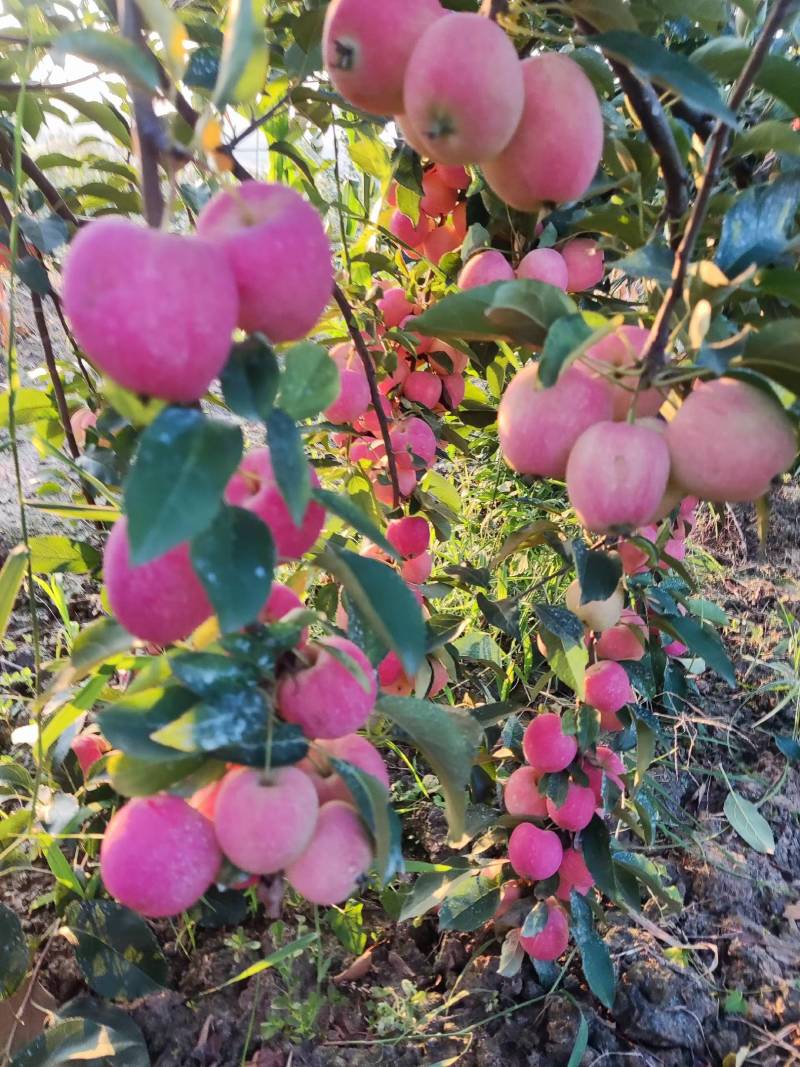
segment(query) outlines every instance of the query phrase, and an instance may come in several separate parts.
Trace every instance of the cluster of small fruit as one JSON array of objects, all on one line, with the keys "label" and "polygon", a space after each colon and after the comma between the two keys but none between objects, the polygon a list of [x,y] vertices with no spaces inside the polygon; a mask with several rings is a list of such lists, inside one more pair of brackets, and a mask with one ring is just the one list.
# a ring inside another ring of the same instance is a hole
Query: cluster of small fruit
[{"label": "cluster of small fruit", "polygon": [[467,209],[465,200],[459,200],[459,193],[464,191],[470,186],[470,176],[464,167],[451,167],[435,164],[424,171],[421,182],[423,194],[419,203],[419,216],[416,223],[406,214],[397,207],[397,186],[394,182],[387,193],[387,203],[395,209],[389,219],[388,230],[407,246],[406,253],[410,258],[418,257],[420,252],[437,265],[442,257],[460,247],[467,233]]},{"label": "cluster of small fruit", "polygon": [[697,383],[669,422],[657,416],[663,407],[671,414],[664,390],[643,387],[639,359],[649,333],[641,327],[623,326],[604,337],[561,374],[553,388],[541,388],[537,363],[528,363],[516,374],[505,391],[498,410],[499,445],[508,464],[520,473],[566,480],[568,496],[582,524],[595,533],[625,533],[663,519],[687,495],[715,502],[754,500],[766,493],[773,478],[791,467],[797,453],[796,429],[773,394],[733,377]]},{"label": "cluster of small fruit", "polygon": [[227,362],[234,328],[260,332],[274,343],[301,339],[314,327],[333,293],[333,265],[330,245],[318,212],[301,196],[286,185],[248,181],[217,193],[204,207],[197,218],[197,234],[173,234],[149,228],[128,219],[109,216],[87,223],[72,241],[63,267],[63,308],[80,345],[93,364],[116,383],[134,392],[178,403],[191,403],[201,398]]},{"label": "cluster of small fruit", "polygon": [[598,243],[592,238],[577,237],[569,240],[559,250],[547,247],[537,247],[528,252],[520,261],[515,271],[505,255],[497,249],[486,249],[469,258],[458,277],[458,286],[462,291],[499,281],[510,281],[516,279],[529,279],[546,283],[567,292],[580,292],[593,289],[602,281],[604,272],[604,254]]},{"label": "cluster of small fruit", "polygon": [[495,22],[474,13],[449,13],[435,0],[333,0],[327,11],[323,36],[323,58],[333,85],[355,107],[377,115],[393,115],[407,142],[421,155],[447,167],[480,164],[489,187],[507,204],[522,211],[534,210],[544,203],[579,199],[589,187],[600,161],[603,143],[603,122],[598,98],[587,76],[573,59],[561,53],[539,55],[520,61],[511,40]]},{"label": "cluster of small fruit", "polygon": [[[330,905],[348,899],[372,863],[372,845],[345,781],[330,761],[341,760],[376,779],[389,792],[389,775],[383,760],[373,745],[356,731],[364,727],[377,699],[377,675],[362,651],[346,638],[335,636],[311,642],[304,633],[293,653],[294,667],[278,676],[274,694],[275,708],[284,721],[298,723],[310,742],[310,755],[295,765],[262,770],[230,765],[223,777],[201,789],[187,800],[168,794],[134,798],[117,810],[105,830],[100,855],[101,876],[109,893],[123,904],[149,917],[175,915],[194,905],[215,881],[242,889],[265,875],[282,873],[293,888],[312,903]],[[292,592],[277,584],[269,597],[280,617],[301,605]]]}]

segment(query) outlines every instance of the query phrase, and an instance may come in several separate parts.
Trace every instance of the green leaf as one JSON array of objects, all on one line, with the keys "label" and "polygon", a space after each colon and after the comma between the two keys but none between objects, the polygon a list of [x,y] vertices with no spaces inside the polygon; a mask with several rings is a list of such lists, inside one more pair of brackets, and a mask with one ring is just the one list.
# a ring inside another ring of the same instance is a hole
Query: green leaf
[{"label": "green leaf", "polygon": [[[58,412],[49,396],[43,390],[32,388],[23,388],[15,390],[14,407],[16,426],[27,425],[44,420],[54,419],[58,418]],[[7,391],[0,395],[0,428],[7,429],[9,422],[9,395]]]},{"label": "green leaf", "polygon": [[40,535],[29,538],[29,545],[31,553],[31,565],[34,573],[45,574],[56,572],[64,572],[76,574],[83,574],[97,569],[101,561],[101,555],[94,547],[84,542],[76,541],[60,535]]},{"label": "green leaf", "polygon": [[152,740],[152,735],[181,716],[198,701],[196,695],[176,685],[171,686],[148,688],[136,693],[128,693],[115,703],[106,706],[97,716],[102,732],[114,748],[119,748],[129,756],[142,761],[175,761],[175,750]]},{"label": "green leaf", "polygon": [[184,74],[182,80],[186,87],[205,90],[212,90],[218,80],[220,61],[220,49],[212,46],[200,46],[192,52]]},{"label": "green leaf", "polygon": [[280,374],[278,363],[273,350],[261,336],[255,335],[233,346],[227,363],[220,377],[224,398],[231,410],[246,419],[267,421],[277,396]]},{"label": "green leaf", "polygon": [[95,1067],[149,1067],[149,1058],[140,1032],[133,1021],[126,1017],[126,1022],[136,1030],[138,1037],[134,1040],[128,1027],[116,1029],[87,1018],[77,1018],[67,1017],[51,1026],[18,1052],[11,1061],[10,1067],[61,1067],[68,1063],[88,1063]]},{"label": "green leaf", "polygon": [[76,938],[75,957],[90,987],[101,996],[131,1000],[161,991],[165,985],[167,977],[167,963],[160,950],[155,936],[142,918],[130,910],[112,902],[95,900],[83,902],[69,909],[67,916],[68,927]]},{"label": "green leaf", "polygon": [[691,616],[683,616],[677,615],[668,620],[662,619],[660,623],[661,627],[684,643],[691,652],[705,660],[708,666],[733,687],[737,684],[733,666],[717,633]]},{"label": "green leaf", "polygon": [[465,816],[468,786],[473,762],[477,754],[483,736],[481,727],[466,709],[445,706],[413,698],[382,696],[377,703],[377,710],[408,734],[412,742],[421,752],[438,778],[444,795],[450,842],[456,848],[465,842]]},{"label": "green leaf", "polygon": [[109,104],[98,101],[85,99],[78,95],[62,91],[49,93],[52,98],[67,104],[86,118],[95,123],[117,140],[121,145],[127,148],[131,148],[131,137],[129,128],[119,112]]},{"label": "green leaf", "polygon": [[583,625],[577,617],[566,608],[541,603],[534,605],[534,610],[543,627],[567,647],[584,645],[584,630]]},{"label": "green leaf", "polygon": [[[66,1021],[80,1020],[89,1027],[93,1025],[104,1028],[111,1050],[107,1058],[90,1062],[100,1067],[150,1067],[150,1060],[142,1033],[136,1023],[125,1011],[110,1004],[99,1001],[89,996],[79,996],[58,1008],[58,1019]],[[95,1049],[102,1045],[102,1039],[95,1044]]]},{"label": "green leaf", "polygon": [[278,486],[295,524],[300,527],[311,497],[312,486],[309,465],[305,455],[302,437],[294,421],[282,409],[274,408],[267,420],[268,439],[274,474]]},{"label": "green leaf", "polygon": [[272,582],[275,564],[275,549],[270,530],[258,516],[246,509],[223,505],[209,526],[193,537],[191,544],[191,558],[194,569],[201,581],[218,617],[221,631],[227,634],[255,622],[267,599]]},{"label": "green leaf", "polygon": [[178,719],[168,724],[153,735],[154,740],[186,753],[202,752],[220,759],[249,765],[264,766],[267,735],[267,723],[269,712],[264,694],[259,689],[243,688],[228,690],[209,697],[194,706]]},{"label": "green leaf", "polygon": [[455,885],[442,901],[439,911],[439,930],[454,930],[464,932],[470,932],[482,926],[492,918],[500,900],[500,890],[488,880],[476,875]]},{"label": "green leaf", "polygon": [[774,739],[777,747],[790,762],[800,762],[800,743],[792,738],[787,736],[776,736]]},{"label": "green leaf", "polygon": [[521,929],[521,935],[527,938],[535,936],[542,932],[546,926],[549,914],[549,909],[547,905],[544,901],[540,901],[532,907],[525,919]]},{"label": "green leaf", "polygon": [[800,274],[792,268],[774,268],[760,272],[755,281],[759,295],[773,296],[800,309]]},{"label": "green leaf", "polygon": [[42,839],[44,845],[43,854],[49,868],[58,883],[81,898],[85,898],[85,890],[75,871],[61,850],[58,841],[49,839],[45,834]]},{"label": "green leaf", "polygon": [[16,914],[4,904],[0,902],[0,1000],[10,997],[17,989],[27,973],[29,961],[29,950],[21,923]]},{"label": "green leaf", "polygon": [[581,604],[586,604],[592,601],[605,600],[614,595],[622,576],[622,568],[621,561],[600,550],[588,550],[583,539],[577,538],[572,541],[572,550],[581,591]]},{"label": "green leaf", "polygon": [[[689,59],[692,63],[723,81],[734,82],[751,56],[752,48],[738,37],[728,36],[713,39],[694,51]],[[800,114],[800,72],[794,59],[789,59],[779,55],[767,55],[756,75],[755,84],[786,104],[794,116]]]},{"label": "green leaf", "polygon": [[334,514],[358,532],[368,538],[374,544],[395,559],[400,559],[399,553],[386,539],[381,531],[355,502],[352,497],[315,487],[312,491],[312,497],[325,507],[327,511]]},{"label": "green leaf", "polygon": [[651,279],[663,287],[667,287],[671,282],[674,259],[674,253],[664,244],[657,240],[652,240],[643,246],[634,250],[620,260],[615,261],[614,267],[632,278],[640,278]]},{"label": "green leaf", "polygon": [[426,630],[419,604],[409,588],[397,572],[380,561],[328,546],[320,561],[341,583],[349,598],[380,640],[397,654],[407,675],[413,678],[422,663],[426,649]]},{"label": "green leaf", "polygon": [[760,329],[748,335],[743,355],[731,363],[732,367],[740,366],[760,373],[796,392],[800,387],[800,318],[786,318],[767,323]]},{"label": "green leaf", "polygon": [[119,653],[128,651],[135,640],[112,618],[104,617],[85,627],[74,641],[70,663],[73,671],[82,675]]},{"label": "green leaf", "polygon": [[593,26],[602,31],[619,29],[635,31],[638,27],[628,5],[622,0],[569,0],[570,11],[584,18]]},{"label": "green leaf", "polygon": [[65,220],[56,215],[52,215],[46,218],[37,218],[27,215],[19,215],[18,220],[19,228],[27,240],[43,253],[50,254],[68,241],[69,231],[68,225]]},{"label": "green leaf", "polygon": [[539,363],[539,380],[543,386],[548,387],[555,385],[562,370],[574,351],[581,348],[594,332],[580,314],[572,314],[559,319],[552,325],[547,334]]},{"label": "green leaf", "polygon": [[793,155],[800,155],[800,133],[796,132],[789,123],[773,120],[769,120],[759,123],[738,134],[731,143],[730,155],[742,155],[753,154],[764,155],[771,151]]},{"label": "green leaf", "polygon": [[203,698],[216,696],[231,688],[257,687],[261,680],[261,673],[253,664],[214,652],[188,652],[179,654],[170,658],[170,666],[173,674],[184,685],[199,697]]},{"label": "green leaf", "polygon": [[745,841],[751,848],[760,853],[770,855],[775,852],[775,842],[773,833],[768,823],[754,804],[731,789],[724,803],[724,814],[733,828]]},{"label": "green leaf", "polygon": [[309,342],[303,342],[290,348],[285,354],[284,370],[281,376],[278,403],[282,410],[293,419],[299,421],[316,415],[336,399],[340,390],[339,372],[336,364],[322,345]]},{"label": "green leaf", "polygon": [[367,173],[381,182],[387,178],[391,171],[391,163],[388,150],[382,141],[376,136],[371,137],[366,133],[366,129],[363,127],[353,133],[353,137],[348,147],[348,153],[352,161],[359,170]]},{"label": "green leaf", "polygon": [[236,99],[237,88],[254,54],[259,47],[265,47],[263,33],[256,22],[256,12],[261,8],[252,0],[233,0],[228,10],[218,74],[213,96],[214,105],[221,110],[229,103]]},{"label": "green leaf", "polygon": [[318,940],[318,935],[312,932],[297,939],[288,945],[283,946],[263,959],[251,965],[234,977],[226,981],[223,985],[207,991],[210,994],[228,986],[248,979],[266,970],[276,966],[280,963],[303,953],[311,945]]},{"label": "green leaf", "polygon": [[715,83],[705,72],[679,53],[669,51],[655,38],[623,30],[616,30],[590,37],[589,41],[629,65],[635,70],[668,87],[690,105],[733,126],[737,124],[736,116],[723,100]]},{"label": "green leaf", "polygon": [[118,34],[107,33],[87,28],[64,32],[54,39],[51,48],[58,55],[71,54],[101,68],[118,74],[137,87],[154,93],[159,89],[160,83],[158,67],[149,50],[138,47]]},{"label": "green leaf", "polygon": [[682,898],[680,892],[675,886],[666,884],[667,873],[665,869],[659,866],[642,854],[625,851],[614,851],[613,856],[613,861],[617,870],[618,885],[621,881],[619,869],[631,875],[648,889],[669,910],[673,912],[680,910],[682,903]]},{"label": "green leaf", "polygon": [[800,175],[791,173],[779,177],[770,183],[751,187],[738,194],[734,203],[724,214],[715,261],[722,270],[732,277],[754,263],[759,266],[773,263],[787,251],[800,196]]},{"label": "green leaf", "polygon": [[613,898],[616,893],[616,883],[610,848],[610,836],[608,828],[602,818],[595,814],[589,824],[580,832],[580,842],[585,862],[597,885],[606,895]]},{"label": "green leaf", "polygon": [[124,797],[149,796],[167,789],[196,773],[208,761],[204,753],[155,762],[149,759],[143,760],[118,751],[108,756],[107,768],[114,790]]},{"label": "green leaf", "polygon": [[438,905],[452,891],[475,875],[475,870],[467,867],[467,859],[457,856],[446,864],[441,865],[441,869],[422,874],[417,879],[409,895],[405,898],[398,917],[402,921],[419,917]]},{"label": "green leaf", "polygon": [[501,282],[493,295],[486,316],[492,324],[500,329],[502,334],[517,342],[537,345],[542,343],[553,324],[564,316],[568,316],[575,311],[575,304],[560,288],[531,279]]},{"label": "green leaf", "polygon": [[395,873],[403,871],[403,860],[401,842],[401,824],[389,801],[389,793],[383,784],[371,775],[345,761],[331,758],[330,763],[346,784],[355,802],[356,807],[371,833],[375,847],[374,867],[382,884],[386,883]]},{"label": "green leaf", "polygon": [[15,276],[34,293],[40,296],[49,296],[52,290],[48,274],[42,263],[32,256],[23,256],[15,262]]},{"label": "green leaf", "polygon": [[589,1039],[589,1027],[585,1017],[581,1012],[578,1028],[570,1057],[567,1063],[567,1067],[579,1067],[582,1061],[587,1048]]},{"label": "green leaf", "polygon": [[243,441],[240,428],[233,424],[211,419],[195,408],[169,407],[159,414],[153,423],[145,429],[140,439],[135,463],[126,480],[124,490],[132,562],[136,565],[145,563],[163,554],[206,528],[220,509],[223,492],[241,457]]},{"label": "green leaf", "polygon": [[0,570],[0,639],[4,638],[13,608],[27,570],[29,554],[25,544],[15,546],[10,550]]},{"label": "green leaf", "polygon": [[572,931],[580,953],[585,977],[590,989],[605,1007],[611,1010],[613,1006],[616,992],[616,980],[610,955],[607,948],[595,932],[591,908],[588,903],[577,891],[573,890],[570,895],[570,908],[573,920]]}]

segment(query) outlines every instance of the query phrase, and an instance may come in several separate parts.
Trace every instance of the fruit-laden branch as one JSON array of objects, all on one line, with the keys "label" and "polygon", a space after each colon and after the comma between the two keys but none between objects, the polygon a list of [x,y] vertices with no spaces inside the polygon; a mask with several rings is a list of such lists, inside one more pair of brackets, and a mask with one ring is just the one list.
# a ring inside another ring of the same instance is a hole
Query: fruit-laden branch
[{"label": "fruit-laden branch", "polygon": [[392,449],[387,419],[381,403],[382,398],[378,388],[373,361],[356,322],[352,309],[344,293],[336,283],[333,291],[335,301],[339,307],[353,342],[362,362],[368,381],[372,403],[376,413],[386,454],[393,495],[393,508],[398,507],[400,499],[399,481],[395,455]]},{"label": "fruit-laden branch", "polygon": [[[158,228],[161,224],[164,212],[164,199],[161,191],[159,171],[159,158],[162,151],[169,147],[163,128],[153,109],[152,100],[148,93],[129,83],[128,87],[132,103],[141,177],[141,183],[144,217],[149,225]],[[120,24],[123,36],[138,47],[142,39],[142,25],[140,13],[135,0],[120,0],[121,8]]]},{"label": "fruit-laden branch", "polygon": [[[730,141],[731,129],[726,123],[718,120],[708,143],[707,163],[699,190],[682,239],[676,251],[671,284],[658,311],[649,337],[641,356],[644,367],[641,386],[646,389],[665,365],[672,315],[681,298],[689,266]],[[729,96],[728,104],[731,111],[737,113],[764,62],[778,32],[798,0],[777,0],[766,19],[758,39]]]},{"label": "fruit-laden branch", "polygon": [[[657,93],[649,81],[641,81],[627,65],[610,56],[605,55],[658,158],[665,184],[667,217],[674,222],[682,217],[687,209],[689,180],[672,131]],[[597,33],[596,28],[584,19],[576,17],[575,22],[581,32],[590,37]],[[677,232],[674,239],[677,245]]]}]

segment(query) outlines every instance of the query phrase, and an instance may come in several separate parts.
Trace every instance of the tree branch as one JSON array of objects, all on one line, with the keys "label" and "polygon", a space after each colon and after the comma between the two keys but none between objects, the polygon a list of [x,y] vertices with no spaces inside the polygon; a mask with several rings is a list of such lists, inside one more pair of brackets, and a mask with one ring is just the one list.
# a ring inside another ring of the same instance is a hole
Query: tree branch
[{"label": "tree branch", "polygon": [[[164,201],[161,190],[158,165],[160,153],[169,147],[163,128],[153,109],[152,99],[146,92],[129,83],[129,91],[132,102],[140,168],[144,217],[149,225],[156,228],[161,225],[164,212]],[[139,10],[134,0],[118,0],[122,8],[122,16],[119,20],[123,36],[138,46],[142,39],[142,24]]]},{"label": "tree branch", "polygon": [[479,13],[493,21],[497,21],[500,16],[508,14],[510,6],[510,0],[482,0]]},{"label": "tree branch", "polygon": [[233,149],[252,133],[268,122],[278,111],[290,101],[295,85],[290,90],[262,115],[248,124],[246,128],[236,135],[224,146],[227,152],[232,153]]},{"label": "tree branch", "polygon": [[59,375],[51,339],[45,316],[41,297],[36,293],[32,293],[32,303],[36,324],[55,396],[60,419],[68,447],[73,459],[78,459],[80,452],[72,428],[62,382]]},{"label": "tree branch", "polygon": [[399,481],[396,460],[391,445],[388,423],[381,402],[382,398],[377,383],[374,364],[354,317],[353,311],[342,289],[335,283],[333,291],[334,298],[340,310],[356,349],[361,359],[368,381],[372,403],[376,413],[386,454],[393,495],[393,508],[399,507],[400,497]]},{"label": "tree branch", "polygon": [[[650,385],[666,362],[666,349],[669,338],[672,315],[681,298],[692,256],[707,213],[710,201],[730,140],[731,129],[725,122],[718,121],[709,140],[708,156],[703,179],[683,236],[675,254],[671,284],[657,313],[647,342],[641,356],[644,367],[641,384],[642,389]],[[744,100],[768,54],[775,37],[797,0],[776,0],[766,19],[758,39],[729,96],[728,105],[736,113]]]},{"label": "tree branch", "polygon": [[[627,97],[653,149],[658,157],[665,184],[667,217],[674,222],[682,218],[688,206],[689,178],[682,162],[674,136],[657,93],[649,81],[640,80],[628,66],[616,59],[606,55],[607,60]],[[590,37],[597,33],[597,29],[583,18],[575,18],[576,25],[586,37]]]},{"label": "tree branch", "polygon": [[[55,213],[65,220],[76,226],[80,226],[80,220],[68,206],[59,192],[37,165],[24,151],[21,156],[21,163],[22,169],[26,176],[30,178],[39,189]],[[8,137],[0,130],[0,155],[5,161],[10,162],[13,151],[13,145]]]}]

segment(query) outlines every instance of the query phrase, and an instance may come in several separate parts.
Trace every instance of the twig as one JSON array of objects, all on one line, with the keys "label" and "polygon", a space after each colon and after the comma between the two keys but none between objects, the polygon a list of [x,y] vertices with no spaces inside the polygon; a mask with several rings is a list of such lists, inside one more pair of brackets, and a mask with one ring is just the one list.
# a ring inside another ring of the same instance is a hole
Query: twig
[{"label": "twig", "polygon": [[247,127],[234,137],[224,146],[227,151],[230,152],[247,137],[269,121],[281,108],[290,101],[291,95],[295,88],[293,85],[290,90],[286,92],[282,98],[262,115],[256,119],[249,123]]},{"label": "twig", "polygon": [[[658,95],[649,81],[641,81],[626,64],[610,56],[606,57],[632,107],[653,149],[658,157],[666,188],[666,209],[668,218],[674,222],[682,217],[687,209],[689,180],[670,126]],[[590,37],[598,31],[583,18],[576,18],[575,22],[581,32]],[[677,232],[674,239],[677,245]]]},{"label": "twig", "polygon": [[[23,173],[33,181],[54,211],[61,217],[75,226],[80,226],[80,220],[68,206],[59,192],[33,160],[26,153],[21,152],[21,166]],[[10,161],[13,150],[10,139],[4,134],[0,133],[0,154],[6,161]]]},{"label": "twig", "polygon": [[70,345],[82,375],[92,393],[97,394],[97,388],[88,371],[81,355],[80,349],[70,329],[65,316],[60,298],[51,288],[50,298],[54,306],[65,335]]},{"label": "twig", "polygon": [[40,82],[23,84],[19,82],[5,81],[0,82],[0,92],[9,93],[22,91],[29,92],[58,92],[66,90],[96,77],[98,72],[93,70],[89,73],[63,83],[46,83]]},{"label": "twig", "polygon": [[333,294],[365,370],[369,386],[372,403],[376,413],[386,453],[388,467],[393,493],[393,508],[398,507],[400,500],[399,480],[396,460],[391,445],[388,423],[381,402],[382,398],[378,388],[373,361],[356,322],[352,309],[344,293],[339,286],[334,284]]},{"label": "twig", "polygon": [[72,428],[63,386],[58,371],[51,339],[45,316],[41,297],[38,293],[32,292],[31,296],[34,315],[47,366],[55,396],[60,419],[68,447],[73,459],[79,458],[80,452]]},{"label": "twig", "polygon": [[[672,315],[681,297],[695,246],[706,216],[713,191],[729,144],[731,131],[727,123],[718,120],[709,141],[708,158],[700,187],[682,239],[676,251],[671,284],[658,311],[641,358],[644,365],[642,384],[645,388],[651,383],[665,364]],[[767,17],[758,39],[729,96],[728,104],[731,111],[738,111],[768,54],[775,36],[796,0],[777,0]]]},{"label": "twig", "polygon": [[[164,212],[164,200],[161,189],[158,166],[160,152],[170,147],[163,128],[153,109],[152,97],[146,92],[129,83],[129,91],[132,102],[140,168],[144,218],[150,226],[157,228],[161,225]],[[140,13],[135,0],[120,0],[122,7],[121,28],[124,37],[138,46],[142,38],[142,25]]]}]

